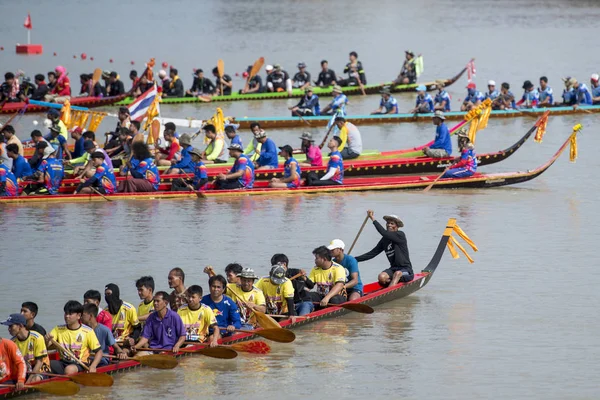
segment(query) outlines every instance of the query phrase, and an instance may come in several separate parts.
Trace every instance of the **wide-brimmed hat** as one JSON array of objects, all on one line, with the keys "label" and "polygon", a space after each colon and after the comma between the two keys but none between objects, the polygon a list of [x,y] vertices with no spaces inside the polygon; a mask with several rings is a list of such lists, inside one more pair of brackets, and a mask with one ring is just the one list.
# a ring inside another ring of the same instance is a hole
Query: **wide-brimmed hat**
[{"label": "wide-brimmed hat", "polygon": [[240,274],[237,276],[241,278],[253,279],[257,279],[259,278],[255,273],[253,269],[249,268],[244,268]]},{"label": "wide-brimmed hat", "polygon": [[312,133],[308,132],[303,132],[301,136],[299,138],[303,140],[307,140],[313,142],[314,142],[314,140],[312,136]]},{"label": "wide-brimmed hat", "polygon": [[332,89],[332,93],[334,92],[341,93],[343,92],[341,87],[338,85],[334,85]]},{"label": "wide-brimmed hat", "polygon": [[46,159],[51,155],[57,151],[51,146],[47,146],[44,150],[43,155],[43,159]]},{"label": "wide-brimmed hat", "polygon": [[443,111],[439,110],[436,110],[432,118],[438,118],[442,120],[445,120],[446,118]]},{"label": "wide-brimmed hat", "polygon": [[200,149],[192,148],[189,152],[189,154],[198,156],[200,158],[202,157],[202,153],[203,153]]},{"label": "wide-brimmed hat", "polygon": [[254,134],[254,138],[259,139],[267,136],[266,132],[262,129],[261,129],[256,133]]},{"label": "wide-brimmed hat", "polygon": [[312,86],[309,86],[305,88],[305,93],[312,92],[313,90]]},{"label": "wide-brimmed hat", "polygon": [[398,227],[403,227],[404,225],[403,223],[398,216],[391,214],[393,215],[387,215],[382,218],[387,222],[390,221],[392,221],[396,223]]},{"label": "wide-brimmed hat", "polygon": [[273,265],[270,272],[269,277],[272,283],[276,285],[280,285],[284,283],[286,279],[285,274],[286,276],[286,271],[284,266],[283,265],[278,263],[278,264]]},{"label": "wide-brimmed hat", "polygon": [[188,134],[182,134],[180,138],[179,139],[179,143],[183,145],[191,145],[192,141],[192,139],[190,135]]},{"label": "wide-brimmed hat", "polygon": [[435,81],[435,84],[437,88],[441,88],[445,87],[446,81],[441,79]]},{"label": "wide-brimmed hat", "polygon": [[243,152],[243,150],[242,146],[236,143],[237,144],[231,144],[228,148],[228,150],[234,150],[238,151]]},{"label": "wide-brimmed hat", "polygon": [[380,94],[384,94],[391,95],[391,91],[389,87],[386,86],[385,88],[384,86],[380,92]]}]

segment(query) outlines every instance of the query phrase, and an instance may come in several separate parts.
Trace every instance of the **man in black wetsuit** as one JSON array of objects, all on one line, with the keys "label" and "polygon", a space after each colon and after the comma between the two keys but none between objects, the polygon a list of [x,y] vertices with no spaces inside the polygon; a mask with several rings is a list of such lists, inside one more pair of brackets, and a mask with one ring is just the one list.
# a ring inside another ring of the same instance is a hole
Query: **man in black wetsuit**
[{"label": "man in black wetsuit", "polygon": [[406,236],[399,228],[403,227],[403,223],[396,215],[387,215],[383,217],[386,222],[387,231],[379,222],[374,219],[374,212],[370,210],[366,213],[372,221],[377,231],[381,234],[382,238],[372,250],[355,258],[359,262],[366,261],[375,257],[384,251],[390,264],[390,268],[383,271],[379,274],[378,279],[381,286],[385,287],[398,284],[400,282],[408,282],[413,280],[414,276],[408,250]]}]

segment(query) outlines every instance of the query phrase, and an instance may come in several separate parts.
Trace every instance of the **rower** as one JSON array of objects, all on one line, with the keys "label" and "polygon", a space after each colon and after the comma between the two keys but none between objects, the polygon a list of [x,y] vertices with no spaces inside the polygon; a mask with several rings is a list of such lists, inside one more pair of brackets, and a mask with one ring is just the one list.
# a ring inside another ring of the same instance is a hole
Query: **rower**
[{"label": "rower", "polygon": [[21,101],[19,98],[19,91],[20,93],[19,85],[19,81],[12,72],[8,72],[4,74],[5,78],[5,82],[0,86],[0,103],[9,102],[17,102]]},{"label": "rower", "polygon": [[96,305],[99,309],[96,318],[99,323],[105,326],[112,331],[112,321],[113,317],[108,311],[100,308],[101,298],[101,293],[96,290],[91,289],[87,291],[83,294],[84,304],[92,304]]},{"label": "rower", "polygon": [[150,81],[148,76],[146,75],[148,74],[143,74],[140,78],[136,88],[134,92],[133,93],[133,97],[138,97],[146,92],[151,89],[152,89],[155,83],[154,80]]},{"label": "rower", "polygon": [[[138,349],[148,347],[155,349],[169,350],[176,354],[183,344],[186,338],[186,332],[185,327],[181,318],[177,313],[169,308],[169,295],[163,291],[159,291],[154,296],[154,305],[155,311],[147,319],[140,340],[132,349],[133,353],[136,354]],[[143,352],[139,352],[138,355],[146,355],[151,353]]]},{"label": "rower", "polygon": [[129,77],[132,82],[132,89],[138,86],[140,79],[136,70],[131,70],[129,74]]},{"label": "rower", "polygon": [[0,197],[13,197],[19,195],[19,187],[17,179],[15,175],[11,171],[4,163],[0,161]]},{"label": "rower", "polygon": [[600,104],[600,85],[599,81],[600,77],[598,74],[592,74],[590,80],[590,82],[592,90],[592,100],[594,105]]},{"label": "rower", "polygon": [[53,91],[51,90],[56,86],[57,82],[57,75],[55,71],[49,71],[47,74],[48,79],[48,83],[47,86],[49,91]]},{"label": "rower", "polygon": [[55,156],[57,159],[62,161],[63,159],[70,160],[71,156],[70,152],[68,148],[67,141],[60,133],[58,126],[54,125],[50,127],[50,132],[45,138],[56,152]]},{"label": "rower", "polygon": [[28,99],[30,99],[33,93],[36,88],[35,84],[31,83],[31,78],[27,76],[23,78],[22,84],[20,86],[20,90],[18,96],[21,101],[25,101]]},{"label": "rower", "polygon": [[225,141],[223,134],[217,134],[215,125],[207,124],[203,128],[206,138],[209,142],[202,155],[202,159],[205,164],[212,164],[227,163],[229,159],[228,151],[227,153]]},{"label": "rower", "polygon": [[577,104],[577,94],[573,86],[575,79],[570,77],[565,77],[567,78],[563,78],[565,88],[562,93],[563,105],[567,106],[568,105],[573,105]]},{"label": "rower", "polygon": [[7,169],[12,171],[13,164],[13,160],[7,155],[6,145],[3,140],[2,136],[0,134],[0,164],[4,164],[5,165]]},{"label": "rower", "polygon": [[154,296],[155,284],[154,280],[152,276],[141,276],[135,283],[140,300],[142,300],[138,306],[137,312],[138,316],[138,319],[142,325],[142,328],[147,319],[154,310],[154,302],[153,298]]},{"label": "rower", "polygon": [[268,138],[266,132],[263,130],[261,130],[254,136],[261,145],[260,155],[254,163],[255,168],[259,170],[274,169],[278,167],[278,154],[277,147],[275,143],[272,139]]},{"label": "rower", "polygon": [[249,189],[253,187],[254,179],[254,165],[250,159],[250,158],[243,154],[242,146],[235,144],[228,146],[229,156],[234,158],[235,160],[234,164],[228,174],[220,173],[214,182],[214,188],[223,190],[236,189]]},{"label": "rower", "polygon": [[107,166],[108,170],[112,172],[113,168],[112,161],[104,149],[98,146],[92,140],[84,140],[84,148],[85,154],[81,157],[77,159],[73,159],[67,163],[71,165],[85,163],[83,166],[76,166],[73,170],[73,175],[75,175],[76,179],[91,178],[95,174],[94,169],[94,162],[91,156],[95,153],[102,153],[103,157],[103,161]]},{"label": "rower", "polygon": [[315,266],[311,271],[308,278],[315,284],[316,290],[310,292],[311,298],[313,302],[318,303],[322,307],[327,306],[329,303],[336,304],[346,303],[347,297],[344,287],[346,280],[346,276],[344,268],[340,265],[332,260],[330,252],[326,246],[320,246],[313,250],[313,254],[315,259]]},{"label": "rower", "polygon": [[[216,89],[215,93],[218,95],[223,95],[227,96],[231,95],[232,91],[232,85],[233,87],[232,78],[228,74],[224,74],[222,78],[219,75],[218,67],[214,67],[212,71],[213,75],[216,79]],[[221,85],[223,88],[223,93],[221,93]]]},{"label": "rower", "polygon": [[92,81],[92,77],[88,74],[80,74],[80,83],[81,85],[80,92],[77,97],[87,97],[91,96],[92,91],[92,87],[91,85]]},{"label": "rower", "polygon": [[289,259],[285,254],[277,253],[272,256],[271,261],[272,265],[280,265],[284,267],[286,271],[285,275],[292,283],[294,291],[294,306],[296,315],[301,316],[308,314],[314,311],[314,306],[309,291],[314,287],[314,283],[308,278],[303,270],[289,268]]},{"label": "rower", "polygon": [[272,266],[268,277],[262,278],[257,282],[256,287],[263,292],[265,298],[267,313],[274,315],[280,315],[284,314],[291,317],[296,315],[294,301],[294,288],[291,280],[286,277],[286,270],[284,266],[280,264],[276,264]]},{"label": "rower", "polygon": [[359,157],[362,152],[362,140],[360,132],[356,126],[347,121],[344,117],[340,116],[335,118],[335,124],[339,131],[338,136],[342,139],[342,143],[338,149],[343,159],[354,159]]},{"label": "rower", "polygon": [[348,75],[348,79],[341,79],[337,81],[337,85],[342,86],[359,86],[359,79],[363,86],[367,84],[366,76],[361,62],[358,61],[358,57],[357,52],[353,51],[349,53],[349,61],[344,68],[343,73]]},{"label": "rower", "polygon": [[27,367],[26,363],[16,344],[12,340],[6,339],[0,337],[0,360],[2,360],[2,368],[0,368],[0,384],[5,385],[15,385],[15,390],[23,390],[25,386]]},{"label": "rower", "polygon": [[169,86],[170,80],[168,76],[166,71],[161,69],[158,73],[159,81],[158,88],[162,89],[162,93],[166,93],[169,89]]},{"label": "rower", "polygon": [[[51,332],[45,336],[48,342],[52,339],[57,342],[74,355],[82,364],[88,364],[88,360],[94,351],[93,361],[89,365],[89,373],[96,373],[96,368],[102,360],[103,354],[101,346],[93,329],[85,325],[80,322],[83,312],[83,305],[77,301],[71,300],[64,305],[64,317],[65,325],[59,325],[53,328]],[[70,358],[69,355],[59,352],[61,358],[57,360],[51,360],[50,365],[53,373],[63,375],[72,375],[85,370],[77,361]]]},{"label": "rower", "polygon": [[322,177],[319,177],[313,170],[307,174],[306,183],[307,186],[334,186],[343,184],[344,169],[342,156],[338,149],[342,142],[341,138],[335,135],[328,143],[328,147],[330,150],[327,171]]},{"label": "rower", "polygon": [[163,134],[164,138],[168,145],[165,149],[158,147],[159,152],[156,154],[155,158],[157,166],[172,166],[171,161],[174,160],[178,161],[181,157],[181,146],[179,140],[176,136],[176,128],[174,123],[170,122],[165,124]]},{"label": "rower", "polygon": [[380,101],[379,108],[372,112],[371,115],[388,114],[398,114],[398,105],[397,101],[391,94],[389,87],[384,87],[380,92],[382,97]]},{"label": "rower", "polygon": [[467,94],[461,106],[461,111],[469,111],[480,104],[484,99],[482,93],[476,89],[476,85],[473,81],[467,84]]},{"label": "rower", "polygon": [[34,78],[36,86],[37,86],[34,90],[31,96],[31,100],[33,100],[42,101],[49,90],[48,86],[45,81],[45,78],[43,74],[36,74]]},{"label": "rower", "polygon": [[114,194],[117,189],[117,185],[115,175],[109,167],[104,161],[104,153],[97,151],[91,155],[92,166],[96,169],[92,177],[85,179],[80,177],[80,183],[73,194],[79,194],[77,193],[86,194],[99,193],[107,195]]},{"label": "rower", "polygon": [[243,147],[242,139],[239,135],[236,130],[239,126],[240,125],[228,124],[226,125],[225,126],[225,134],[230,141],[230,145],[233,144],[237,144]]},{"label": "rower", "polygon": [[241,280],[239,276],[243,270],[243,268],[240,264],[236,263],[229,263],[225,268],[225,275],[227,279],[228,283],[235,284],[240,284]]},{"label": "rower", "polygon": [[[248,80],[247,85],[248,89],[244,88],[240,89],[239,93],[242,94],[260,93],[264,92],[264,88],[263,84],[262,79],[260,75],[256,74]],[[248,66],[246,72],[249,75],[252,69],[252,66]]]},{"label": "rower", "polygon": [[178,75],[178,69],[171,67],[169,71],[170,81],[168,86],[168,90],[161,95],[164,97],[184,97],[184,86],[182,81]]},{"label": "rower", "polygon": [[415,107],[409,112],[413,114],[424,113],[431,113],[434,109],[433,99],[430,94],[426,93],[426,86],[421,84],[422,85],[417,86],[416,90],[418,93],[416,99]]},{"label": "rower", "polygon": [[500,94],[492,103],[492,110],[500,110],[515,109],[516,107],[514,94],[510,90],[510,86],[507,82],[501,83],[501,89]]},{"label": "rower", "polygon": [[593,103],[592,99],[592,95],[590,91],[587,86],[583,83],[579,83],[576,79],[573,79],[572,85],[575,92],[576,98],[576,105],[592,105]]},{"label": "rower", "polygon": [[291,112],[291,116],[305,116],[303,117],[312,116],[316,116],[320,115],[319,97],[313,93],[313,90],[311,86],[307,86],[304,90],[305,90],[305,94],[298,103],[294,106],[288,108]]},{"label": "rower", "polygon": [[176,311],[182,306],[188,302],[188,298],[187,289],[185,285],[185,274],[183,270],[179,267],[175,267],[169,272],[168,277],[168,284],[170,289],[173,289],[169,296],[169,305],[172,310]]},{"label": "rower", "polygon": [[83,136],[83,130],[79,127],[75,127],[70,131],[71,135],[71,138],[75,141],[74,145],[74,149],[71,153],[72,160],[78,158],[85,154],[84,145],[85,139]]},{"label": "rower", "polygon": [[38,169],[32,175],[34,182],[28,185],[24,190],[25,193],[29,195],[53,195],[58,194],[64,175],[64,168],[62,163],[54,157],[55,151],[50,145],[49,147],[44,148],[42,161]]},{"label": "rower", "polygon": [[348,102],[347,95],[343,94],[341,86],[335,84],[332,89],[333,100],[321,111],[321,115],[331,115],[335,113],[342,115],[346,115],[346,106]]},{"label": "rower", "polygon": [[244,150],[244,154],[248,156],[252,162],[256,161],[260,155],[260,152],[262,145],[258,142],[257,137],[262,130],[259,123],[254,122],[250,124],[250,128],[253,135],[253,140],[248,144]]},{"label": "rower", "polygon": [[114,131],[105,133],[105,149],[110,149],[118,146],[118,138],[121,128],[130,128],[131,124],[131,118],[129,110],[127,107],[119,107],[118,114],[118,118],[116,127]]},{"label": "rower", "polygon": [[524,93],[520,101],[515,104],[521,108],[536,108],[539,101],[539,94],[530,80],[526,80],[523,85]]},{"label": "rower", "polygon": [[241,329],[241,323],[239,309],[235,301],[231,298],[223,294],[225,289],[227,286],[227,280],[221,275],[217,275],[209,277],[209,281],[210,294],[206,295],[202,298],[202,304],[207,306],[211,309],[216,318],[217,323],[219,327],[226,327],[226,332],[220,334],[224,337],[232,335],[236,329]]},{"label": "rower", "polygon": [[272,178],[269,183],[269,187],[274,188],[297,188],[300,186],[301,174],[301,169],[298,162],[293,156],[293,149],[289,144],[279,148],[280,150],[279,155],[285,159],[284,166],[284,178]]},{"label": "rower", "polygon": [[28,376],[26,383],[29,384],[43,380],[44,376],[38,373],[50,373],[50,362],[45,341],[43,335],[35,331],[29,331],[26,327],[26,322],[25,317],[21,314],[11,314],[7,320],[0,322],[3,325],[8,326],[8,331],[21,354],[26,364],[26,368]]},{"label": "rower", "polygon": [[37,317],[38,313],[38,307],[36,303],[32,302],[26,302],[22,303],[20,312],[26,320],[26,328],[31,331],[35,331],[39,333],[43,336],[47,333],[45,329],[40,325],[35,322],[35,318]]},{"label": "rower", "polygon": [[215,87],[213,82],[209,79],[204,77],[203,70],[198,68],[193,75],[195,76],[192,87],[186,91],[186,97],[190,96],[194,97],[204,95],[209,95],[215,92]]},{"label": "rower", "polygon": [[410,282],[414,277],[407,244],[406,235],[398,229],[404,226],[402,221],[395,215],[387,215],[383,217],[386,222],[385,230],[382,225],[374,219],[374,212],[368,209],[367,214],[373,223],[376,229],[382,237],[375,247],[370,251],[355,258],[359,263],[374,258],[384,251],[390,264],[390,268],[381,272],[378,277],[379,284],[383,287],[393,286],[400,282]]},{"label": "rower", "polygon": [[[66,126],[60,118],[60,112],[52,107],[47,113],[47,118],[51,121],[50,131],[57,131],[66,141],[68,138],[68,131]],[[45,140],[49,140],[47,136]]]},{"label": "rower", "polygon": [[315,146],[315,141],[312,136],[312,133],[308,132],[304,132],[299,138],[302,140],[301,145],[301,151],[305,154],[306,158],[306,162],[302,163],[299,163],[300,167],[322,167],[323,163],[322,157],[321,150],[316,144]]},{"label": "rower", "polygon": [[22,156],[24,155],[23,146],[22,142],[19,140],[15,134],[15,130],[13,126],[11,125],[6,125],[2,127],[1,134],[3,135],[7,145],[13,144],[17,146],[18,154]]},{"label": "rower", "polygon": [[[209,342],[210,347],[218,346],[218,342],[221,338],[220,331],[213,310],[208,306],[201,303],[203,290],[200,285],[192,285],[187,290],[188,302],[177,310],[177,313],[181,318],[185,327],[186,341]],[[212,334],[208,331],[212,331]]]},{"label": "rower", "polygon": [[266,301],[263,292],[254,285],[254,281],[259,278],[255,274],[253,269],[248,268],[244,268],[239,275],[240,283],[238,284],[231,283],[227,285],[227,290],[232,292],[230,297],[235,300],[240,310],[240,314],[242,329],[249,329],[253,330],[255,326],[253,315],[254,310],[265,313],[266,311]]},{"label": "rower", "polygon": [[[56,79],[49,93],[44,98],[45,102],[50,102],[63,103],[71,98],[71,91],[70,80],[67,73],[66,69],[62,66],[56,66],[54,75]],[[49,80],[50,78],[50,72],[49,75]]]},{"label": "rower", "polygon": [[119,143],[118,147],[113,147],[105,152],[111,157],[111,161],[114,167],[119,168],[123,165],[124,161],[128,160],[131,156],[131,144],[133,137],[132,132],[127,128],[120,128],[119,137]]},{"label": "rower", "polygon": [[30,135],[31,139],[34,144],[34,153],[28,161],[33,173],[38,167],[41,163],[43,155],[44,148],[51,145],[48,141],[44,139],[40,131],[38,130],[33,130]]},{"label": "rower", "polygon": [[417,80],[417,76],[415,66],[415,56],[414,52],[410,50],[405,50],[405,60],[398,76],[392,83],[393,86],[405,84],[415,84]]},{"label": "rower", "polygon": [[539,96],[539,100],[538,107],[549,106],[553,105],[554,101],[553,96],[553,92],[552,88],[548,84],[548,79],[546,76],[542,76],[539,80],[540,86],[538,90]]},{"label": "rower", "polygon": [[193,168],[194,168],[190,152],[193,148],[191,144],[192,140],[189,134],[183,134],[179,139],[179,143],[181,147],[181,155],[179,160],[171,159],[171,167],[164,174],[178,174],[189,173],[193,172]]},{"label": "rower", "polygon": [[477,159],[475,154],[474,147],[466,133],[458,133],[458,143],[461,155],[460,157],[456,159],[454,164],[450,166],[442,176],[442,178],[463,178],[472,176],[476,172],[477,166]]},{"label": "rower", "polygon": [[434,99],[434,111],[438,110],[445,112],[451,112],[451,97],[444,88],[445,84],[445,80],[437,80],[436,85],[438,92]]},{"label": "rower", "polygon": [[268,74],[266,81],[267,83],[267,88],[269,92],[282,92],[287,91],[291,96],[292,84],[291,79],[286,71],[282,69],[280,65],[276,64],[272,73]]},{"label": "rower", "polygon": [[130,303],[121,300],[119,287],[116,284],[110,283],[105,288],[105,300],[108,306],[105,310],[112,316],[112,331],[116,340],[125,340],[132,336],[133,340],[138,338],[141,331],[141,326],[137,316],[136,308]]},{"label": "rower", "polygon": [[496,89],[496,84],[494,80],[489,80],[488,83],[488,90],[485,95],[485,99],[489,99],[492,101],[496,99],[499,95],[499,93]]},{"label": "rower", "polygon": [[171,191],[198,190],[202,190],[206,189],[206,185],[208,182],[208,178],[207,169],[201,158],[203,153],[197,149],[191,149],[189,153],[190,153],[192,159],[192,163],[191,163],[194,175],[192,179],[187,179],[179,178],[173,181],[171,188]]},{"label": "rower", "polygon": [[[128,358],[126,354],[117,343],[110,329],[103,324],[99,324],[96,318],[99,310],[98,306],[92,303],[84,304],[81,320],[82,323],[91,328],[94,332],[103,352],[103,355],[108,356],[111,351],[111,347],[118,359],[124,360]],[[108,357],[103,357],[98,365],[99,367],[109,365],[110,361]]]},{"label": "rower", "polygon": [[109,84],[106,88],[106,93],[108,97],[114,96],[118,96],[125,93],[124,83],[119,79],[119,75],[116,71],[112,71],[109,75]]},{"label": "rower", "polygon": [[348,296],[349,301],[355,300],[363,296],[363,286],[357,261],[354,257],[348,254],[344,254],[345,244],[341,239],[334,239],[327,247],[334,261],[339,264],[345,269],[347,278],[344,287]]},{"label": "rower", "polygon": [[313,83],[316,85],[322,87],[328,87],[336,84],[336,76],[335,71],[328,68],[328,60],[322,60],[320,65],[322,69],[318,76],[318,80]]},{"label": "rower", "polygon": [[32,173],[31,167],[27,161],[23,156],[18,153],[19,149],[16,144],[8,144],[6,147],[6,153],[9,158],[13,160],[11,171],[15,175],[16,179],[22,179],[27,176],[30,176]]},{"label": "rower", "polygon": [[299,72],[296,73],[292,79],[294,88],[305,89],[310,86],[311,78],[310,73],[306,71],[306,65],[304,62],[300,62],[297,67],[298,67]]},{"label": "rower", "polygon": [[436,128],[436,134],[434,142],[431,146],[425,146],[422,150],[425,156],[433,158],[442,158],[449,157],[452,152],[452,144],[449,131],[447,126],[444,122],[445,118],[443,111],[435,111],[432,121]]}]

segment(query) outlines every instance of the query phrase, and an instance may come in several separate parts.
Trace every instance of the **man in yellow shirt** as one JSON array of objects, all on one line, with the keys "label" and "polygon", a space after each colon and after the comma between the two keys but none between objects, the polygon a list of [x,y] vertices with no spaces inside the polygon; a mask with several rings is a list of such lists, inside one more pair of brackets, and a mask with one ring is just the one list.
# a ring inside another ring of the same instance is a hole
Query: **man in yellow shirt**
[{"label": "man in yellow shirt", "polygon": [[326,246],[321,246],[312,251],[315,258],[315,267],[310,271],[309,278],[315,285],[316,291],[310,292],[312,300],[319,303],[323,308],[329,304],[340,304],[347,301],[347,295],[344,286],[346,279],[345,269],[340,265],[333,261],[330,252]]},{"label": "man in yellow shirt", "polygon": [[[89,372],[94,373],[103,356],[101,346],[92,328],[80,323],[83,312],[83,305],[76,301],[71,300],[66,303],[64,307],[64,315],[65,325],[56,326],[46,337],[47,340],[53,339],[76,356],[79,361],[87,364],[91,353],[95,353],[92,363],[89,366]],[[50,365],[53,373],[64,375],[72,375],[83,371],[83,367],[66,354],[61,354],[61,360],[51,360]]]},{"label": "man in yellow shirt", "polygon": [[115,340],[120,341],[131,337],[136,340],[141,334],[141,325],[138,319],[136,308],[131,304],[120,299],[120,288],[115,284],[111,283],[105,286],[105,299],[108,305],[106,309],[112,316],[112,330]]},{"label": "man in yellow shirt", "polygon": [[[218,345],[218,341],[221,337],[217,322],[213,310],[209,307],[201,303],[203,291],[200,285],[192,285],[187,290],[189,299],[188,304],[181,307],[177,312],[182,320],[186,330],[186,340],[202,342],[209,341],[210,347],[214,347]],[[212,334],[209,333],[212,329]]]},{"label": "man in yellow shirt", "polygon": [[278,315],[285,314],[292,316],[296,315],[294,303],[294,288],[291,280],[286,277],[286,270],[283,265],[277,264],[272,266],[269,276],[259,280],[256,287],[262,291],[265,297],[268,314]]},{"label": "man in yellow shirt", "polygon": [[144,276],[136,281],[136,287],[138,292],[139,298],[143,301],[139,304],[137,313],[138,315],[138,319],[142,326],[148,317],[154,310],[154,301],[153,301],[155,285],[154,280],[152,276]]},{"label": "man in yellow shirt", "polygon": [[44,375],[38,375],[38,373],[45,372],[50,372],[50,362],[48,355],[45,341],[43,335],[35,331],[29,331],[26,326],[26,318],[21,314],[11,314],[6,321],[1,322],[2,325],[8,326],[9,335],[13,336],[12,340],[16,344],[26,363],[28,376],[26,384],[30,384],[44,379]]},{"label": "man in yellow shirt", "polygon": [[258,279],[253,270],[249,268],[244,268],[238,276],[240,279],[240,284],[229,283],[227,286],[227,294],[234,300],[235,300],[240,310],[240,316],[242,325],[242,329],[254,329],[256,325],[256,322],[253,317],[253,312],[254,310],[265,313],[266,311],[266,301],[263,292],[254,286],[255,279]]}]

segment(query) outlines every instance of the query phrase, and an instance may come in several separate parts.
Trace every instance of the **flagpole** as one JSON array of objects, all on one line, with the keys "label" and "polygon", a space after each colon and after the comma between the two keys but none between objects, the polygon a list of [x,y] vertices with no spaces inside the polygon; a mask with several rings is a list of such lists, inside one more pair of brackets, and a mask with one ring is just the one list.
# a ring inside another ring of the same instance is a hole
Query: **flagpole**
[{"label": "flagpole", "polygon": [[32,30],[28,29],[27,28],[28,38],[28,44],[31,44],[30,35],[30,31]]}]

